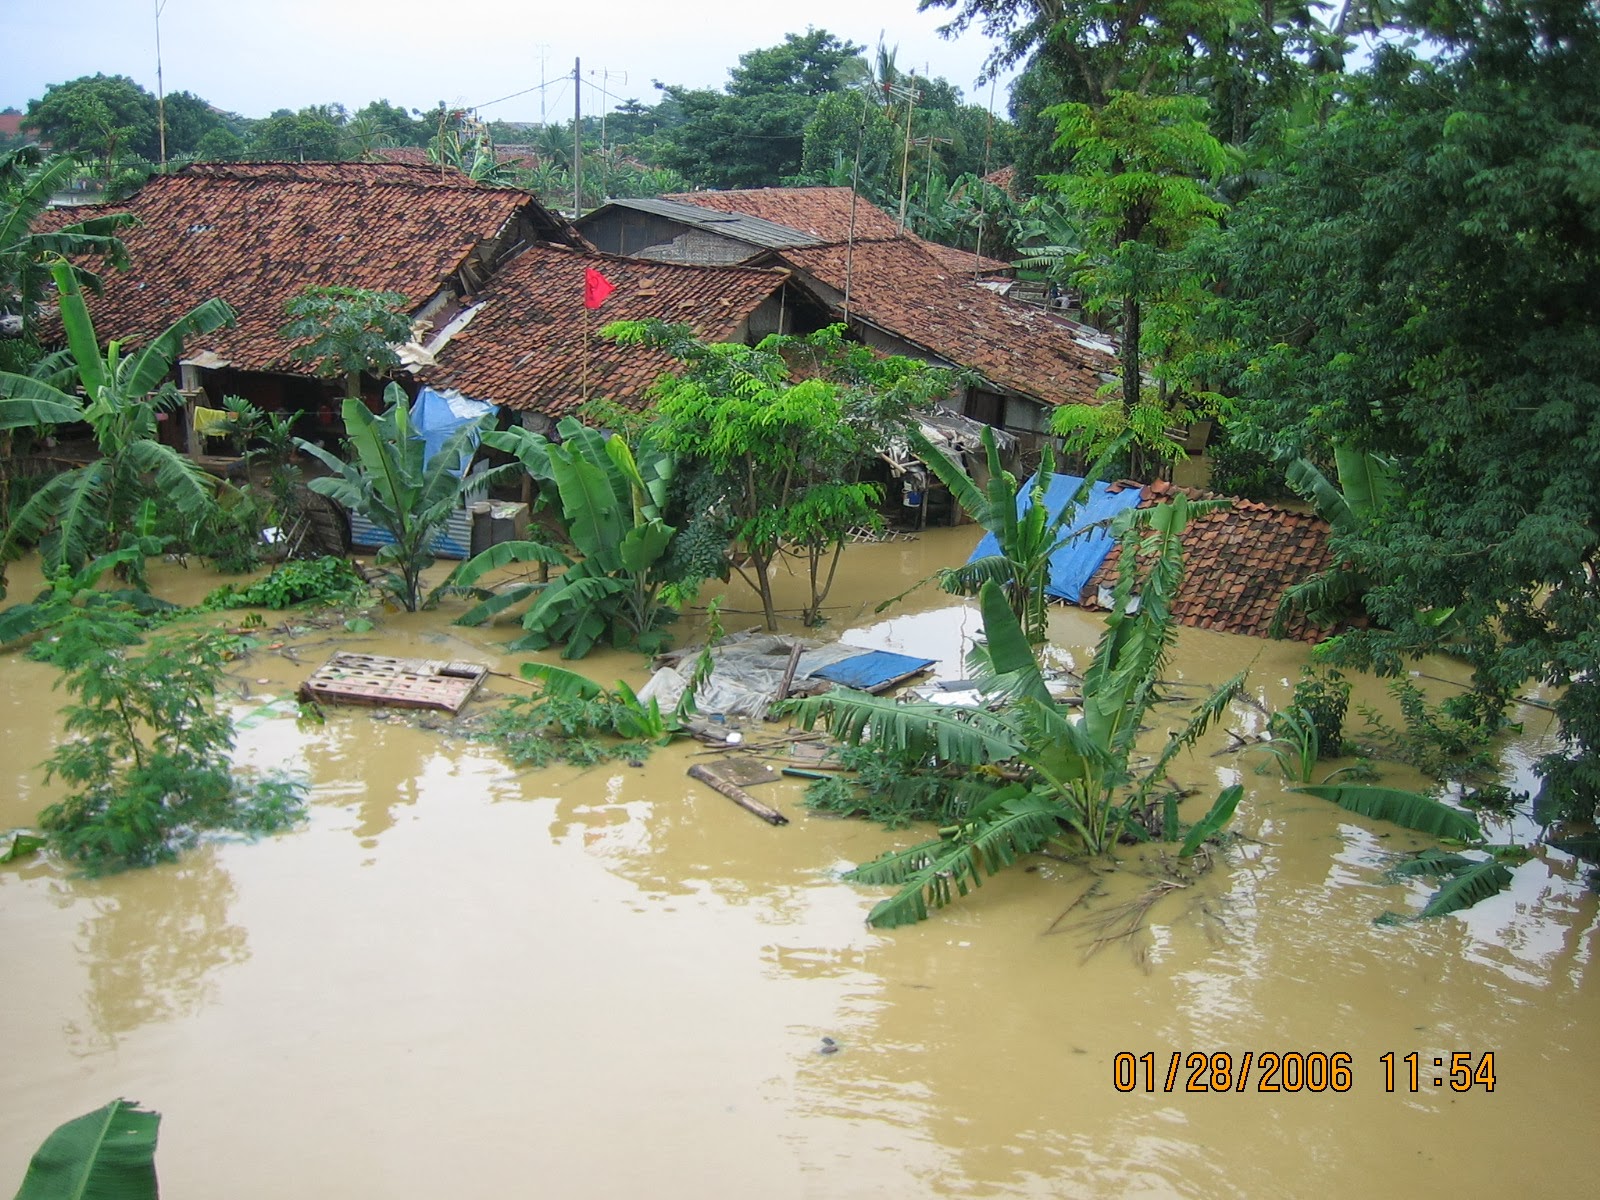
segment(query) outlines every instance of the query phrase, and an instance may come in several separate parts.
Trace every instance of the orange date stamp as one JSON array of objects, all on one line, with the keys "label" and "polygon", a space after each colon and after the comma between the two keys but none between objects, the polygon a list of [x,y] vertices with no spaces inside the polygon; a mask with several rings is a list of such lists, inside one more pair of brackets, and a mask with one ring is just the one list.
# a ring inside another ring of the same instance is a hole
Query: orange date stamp
[{"label": "orange date stamp", "polygon": [[[1138,1054],[1127,1050],[1114,1055],[1112,1083],[1118,1092],[1259,1093],[1348,1092],[1354,1087],[1357,1068],[1354,1056],[1349,1051],[1246,1051],[1236,1055],[1230,1052],[1173,1051],[1163,1064],[1153,1050]],[[1477,1054],[1461,1051],[1430,1057],[1414,1051],[1399,1057],[1393,1050],[1378,1057],[1386,1092],[1419,1092],[1427,1084],[1461,1093],[1477,1089],[1492,1093],[1495,1085],[1494,1051]],[[1429,1062],[1438,1074],[1427,1073]]]}]

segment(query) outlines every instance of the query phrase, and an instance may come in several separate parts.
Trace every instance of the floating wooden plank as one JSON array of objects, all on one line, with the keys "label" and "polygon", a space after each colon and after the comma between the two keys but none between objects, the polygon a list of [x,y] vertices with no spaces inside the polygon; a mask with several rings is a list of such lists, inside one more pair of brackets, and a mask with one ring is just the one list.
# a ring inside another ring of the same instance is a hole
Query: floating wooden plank
[{"label": "floating wooden plank", "polygon": [[777,810],[759,801],[738,785],[719,775],[714,769],[702,764],[698,764],[688,769],[688,775],[706,784],[747,810],[775,826],[788,824],[788,818]]},{"label": "floating wooden plank", "polygon": [[396,658],[353,652],[338,652],[302,685],[302,690],[309,698],[334,703],[438,709],[457,714],[488,673],[488,668],[477,663]]},{"label": "floating wooden plank", "polygon": [[724,757],[715,768],[716,773],[735,785],[746,788],[776,781],[780,778],[779,773],[769,764],[745,757]]}]

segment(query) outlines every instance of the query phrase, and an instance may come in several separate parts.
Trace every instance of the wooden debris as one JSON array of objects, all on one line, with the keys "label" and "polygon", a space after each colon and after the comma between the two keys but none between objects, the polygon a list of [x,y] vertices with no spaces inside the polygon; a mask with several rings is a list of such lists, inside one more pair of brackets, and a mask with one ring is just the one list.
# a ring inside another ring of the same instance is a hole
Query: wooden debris
[{"label": "wooden debris", "polygon": [[335,654],[302,685],[301,694],[310,699],[336,703],[440,709],[457,715],[489,671],[484,665],[469,662],[404,659],[342,651]]},{"label": "wooden debris", "polygon": [[725,758],[714,770],[717,774],[735,785],[746,788],[776,781],[781,777],[778,771],[768,764],[748,757]]},{"label": "wooden debris", "polygon": [[743,808],[775,826],[788,824],[788,818],[777,810],[759,801],[741,787],[718,774],[716,770],[703,764],[696,764],[688,769],[689,776],[706,784]]},{"label": "wooden debris", "polygon": [[786,700],[789,696],[793,683],[798,664],[804,648],[802,643],[797,640],[791,645],[790,653],[775,699],[780,702]]}]

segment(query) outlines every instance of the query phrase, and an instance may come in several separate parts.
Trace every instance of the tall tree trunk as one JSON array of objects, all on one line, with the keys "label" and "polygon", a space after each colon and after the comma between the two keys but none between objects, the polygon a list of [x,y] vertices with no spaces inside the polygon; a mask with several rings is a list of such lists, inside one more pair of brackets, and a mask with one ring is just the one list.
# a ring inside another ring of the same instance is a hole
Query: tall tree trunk
[{"label": "tall tree trunk", "polygon": [[[1141,304],[1134,296],[1123,296],[1123,323],[1120,353],[1122,377],[1122,400],[1125,413],[1131,414],[1140,402],[1142,378],[1140,372]],[[1144,456],[1141,445],[1135,442],[1130,451],[1130,471],[1134,478],[1144,480]]]}]

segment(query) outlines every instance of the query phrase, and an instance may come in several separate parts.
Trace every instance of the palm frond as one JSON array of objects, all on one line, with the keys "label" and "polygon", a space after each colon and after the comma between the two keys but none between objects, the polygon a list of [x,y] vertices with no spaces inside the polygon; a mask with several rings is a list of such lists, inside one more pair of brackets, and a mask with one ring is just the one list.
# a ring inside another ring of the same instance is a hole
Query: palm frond
[{"label": "palm frond", "polygon": [[1435,917],[1462,910],[1497,894],[1512,883],[1512,874],[1507,868],[1491,858],[1461,870],[1434,892],[1419,915],[1420,919]]},{"label": "palm frond", "polygon": [[1385,873],[1386,877],[1395,881],[1421,876],[1434,878],[1454,875],[1467,868],[1477,865],[1478,860],[1470,859],[1462,855],[1443,851],[1436,848],[1429,848],[1416,855],[1407,858],[1389,868]]},{"label": "palm frond", "polygon": [[1474,817],[1423,794],[1397,789],[1357,785],[1322,785],[1301,786],[1290,790],[1328,800],[1349,811],[1371,818],[1386,821],[1424,833],[1471,842],[1481,840],[1481,831]]},{"label": "palm frond", "polygon": [[1042,847],[1060,831],[1060,815],[1057,806],[1016,786],[1007,790],[1011,794],[985,817],[959,827],[952,836],[895,853],[847,872],[845,878],[857,883],[899,885],[900,892],[874,906],[867,922],[877,928],[892,928],[926,919],[931,908],[938,909],[983,884],[983,880]]},{"label": "palm frond", "polygon": [[831,734],[853,745],[868,741],[889,751],[920,758],[934,755],[941,762],[970,765],[1014,759],[1022,748],[1015,731],[1001,716],[981,710],[965,710],[924,703],[898,703],[888,698],[835,688],[819,696],[789,701],[778,710],[808,730],[824,720]]}]

